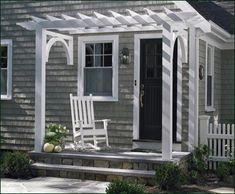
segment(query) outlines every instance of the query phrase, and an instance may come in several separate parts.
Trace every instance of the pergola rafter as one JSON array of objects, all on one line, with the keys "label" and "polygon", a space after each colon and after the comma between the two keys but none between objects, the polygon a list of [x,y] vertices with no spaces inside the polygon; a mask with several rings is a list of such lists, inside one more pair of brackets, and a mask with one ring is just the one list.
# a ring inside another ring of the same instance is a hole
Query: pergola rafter
[{"label": "pergola rafter", "polygon": [[[165,22],[173,24],[178,24],[172,29],[177,31],[177,27],[181,23],[198,25],[197,27],[206,32],[209,30],[207,26],[210,26],[207,21],[195,12],[174,12],[166,8],[165,7],[163,12],[155,12],[144,7],[146,14],[140,14],[131,10],[127,9],[126,11],[129,15],[123,15],[119,13],[112,11],[108,11],[112,16],[107,16],[97,12],[94,12],[93,16],[88,16],[81,13],[77,13],[77,17],[73,17],[68,15],[62,14],[60,18],[48,15],[47,14],[46,19],[33,16],[31,16],[32,21],[22,22],[17,24],[29,30],[34,30],[38,27],[45,29],[51,29],[55,30],[66,31],[71,34],[80,33],[92,33],[95,31],[92,29],[97,29],[98,32],[111,32],[111,30],[120,32],[121,31],[136,31],[136,29],[142,28],[143,31],[148,30],[154,30],[154,27],[162,25]],[[146,28],[147,25],[150,28]],[[187,26],[184,25],[186,29]]]}]

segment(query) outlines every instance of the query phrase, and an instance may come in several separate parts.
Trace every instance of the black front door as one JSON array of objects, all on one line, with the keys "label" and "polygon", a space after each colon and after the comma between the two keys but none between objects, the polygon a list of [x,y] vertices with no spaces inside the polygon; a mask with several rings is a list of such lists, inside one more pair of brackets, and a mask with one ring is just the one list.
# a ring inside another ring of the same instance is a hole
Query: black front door
[{"label": "black front door", "polygon": [[140,124],[139,122],[140,130],[139,128],[140,134],[140,139],[161,140],[162,134],[162,39],[143,39],[140,43],[140,106],[139,104],[140,110]]}]

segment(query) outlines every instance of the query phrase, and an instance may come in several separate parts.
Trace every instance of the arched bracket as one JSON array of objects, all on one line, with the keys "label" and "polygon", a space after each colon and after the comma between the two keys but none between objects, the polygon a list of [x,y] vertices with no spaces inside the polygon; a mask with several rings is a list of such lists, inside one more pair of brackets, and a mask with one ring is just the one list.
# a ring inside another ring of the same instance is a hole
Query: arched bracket
[{"label": "arched bracket", "polygon": [[45,61],[48,62],[50,50],[53,45],[57,42],[60,42],[62,45],[64,49],[66,54],[67,64],[69,65],[73,65],[73,37],[57,33],[48,31],[46,31],[46,35],[52,36],[52,38],[50,38],[46,45],[46,52]]},{"label": "arched bracket", "polygon": [[177,32],[175,33],[174,34],[174,38],[173,42],[176,42],[174,41],[178,38],[182,54],[182,63],[187,63],[188,61],[188,49],[187,44],[188,46],[187,32]]}]

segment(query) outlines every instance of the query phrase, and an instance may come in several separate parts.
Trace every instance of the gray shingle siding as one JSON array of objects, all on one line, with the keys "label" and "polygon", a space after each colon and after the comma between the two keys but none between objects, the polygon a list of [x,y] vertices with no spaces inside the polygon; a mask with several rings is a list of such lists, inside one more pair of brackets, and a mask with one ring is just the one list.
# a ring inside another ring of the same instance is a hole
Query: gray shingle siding
[{"label": "gray shingle siding", "polygon": [[[1,128],[2,134],[5,138],[5,142],[1,146],[2,149],[10,149],[29,150],[33,149],[34,139],[34,121],[35,75],[35,32],[26,30],[21,27],[16,25],[17,22],[22,22],[28,20],[31,15],[40,17],[44,17],[48,14],[60,17],[62,13],[75,16],[78,11],[90,15],[94,10],[104,14],[108,14],[107,10],[111,10],[126,14],[125,11],[128,8],[141,13],[144,7],[157,11],[163,10],[163,5],[172,10],[176,10],[175,5],[169,1],[123,1],[119,2],[115,1],[104,2],[64,1],[45,1],[41,2],[23,1],[1,1],[1,39],[13,39],[13,95],[12,100],[1,101]],[[119,48],[125,47],[129,47],[132,57],[131,64],[127,65],[119,65],[119,102],[95,102],[95,113],[97,118],[110,118],[112,121],[109,127],[109,132],[110,142],[113,147],[132,147],[133,119],[133,101],[134,55],[133,51],[134,43],[134,37],[133,33],[119,33]],[[54,46],[51,51],[49,61],[46,66],[46,123],[58,122],[68,126],[71,130],[71,121],[69,101],[69,93],[77,94],[77,38],[75,35],[74,40],[74,66],[67,66],[64,51],[58,46]]]},{"label": "gray shingle siding", "polygon": [[234,110],[235,106],[234,101],[234,50],[223,50],[222,53],[221,75],[222,88],[221,89],[221,120],[226,123],[234,123]]},{"label": "gray shingle siding", "polygon": [[[199,115],[210,115],[213,121],[213,116],[218,114],[220,122],[234,123],[234,54],[234,50],[221,50],[215,47],[214,52],[214,104],[215,112],[205,112],[205,78],[199,81]],[[206,51],[206,45],[205,41],[199,40],[199,64],[205,66],[206,59],[205,55]]]}]

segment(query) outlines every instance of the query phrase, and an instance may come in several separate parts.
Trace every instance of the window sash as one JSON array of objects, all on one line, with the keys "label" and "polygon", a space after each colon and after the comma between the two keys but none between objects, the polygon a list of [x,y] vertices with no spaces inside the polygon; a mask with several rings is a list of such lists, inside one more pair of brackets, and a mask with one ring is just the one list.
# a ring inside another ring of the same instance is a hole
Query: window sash
[{"label": "window sash", "polygon": [[2,41],[1,39],[1,47],[7,47],[7,52],[6,54],[7,56],[1,56],[1,58],[5,58],[7,57],[7,62],[6,67],[1,68],[1,100],[10,100],[12,97],[12,40],[7,39],[3,39]]},{"label": "window sash", "polygon": [[87,68],[85,66],[84,71],[84,95],[87,96],[90,94],[91,94],[94,96],[112,96],[112,80],[113,74],[112,76],[113,71],[111,70],[113,69],[112,67],[104,68],[95,68],[97,67]]},{"label": "window sash", "polygon": [[[104,71],[110,69],[112,69],[112,78],[109,79],[112,80],[111,86],[112,85],[111,89],[112,91],[109,96],[94,96],[92,97],[94,101],[118,101],[118,60],[119,48],[118,50],[119,35],[95,35],[91,36],[86,36],[78,37],[78,66],[79,69],[78,74],[78,95],[84,95],[85,93],[85,71],[89,69],[91,71],[95,71],[95,68],[100,69],[98,68],[103,68]],[[96,43],[106,44],[104,43],[109,43],[109,45],[107,45],[107,50],[104,52],[108,54],[102,54],[103,57],[108,57],[107,59],[108,63],[103,66],[98,67],[94,65],[89,64],[89,67],[86,67],[86,59],[87,55],[86,54],[95,56],[99,56],[101,54],[96,54],[92,52],[91,48],[93,48],[93,46],[92,45],[89,49],[89,53],[86,53],[86,44],[98,44]],[[112,65],[106,66],[109,62]]]},{"label": "window sash", "polygon": [[207,44],[206,55],[206,77],[205,86],[206,84],[205,91],[205,107],[206,111],[214,111],[214,48],[211,46]]},{"label": "window sash", "polygon": [[8,79],[7,72],[7,68],[1,68],[1,95],[7,95],[7,85]]}]

